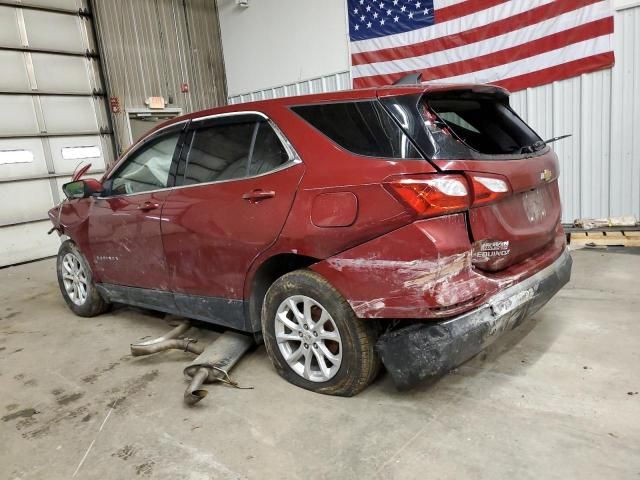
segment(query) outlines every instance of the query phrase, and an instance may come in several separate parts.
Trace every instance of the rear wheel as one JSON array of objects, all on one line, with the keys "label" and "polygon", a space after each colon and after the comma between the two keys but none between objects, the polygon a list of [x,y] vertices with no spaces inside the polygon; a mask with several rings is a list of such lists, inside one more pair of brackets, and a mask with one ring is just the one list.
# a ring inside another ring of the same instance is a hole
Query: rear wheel
[{"label": "rear wheel", "polygon": [[104,300],[95,287],[91,271],[84,257],[77,247],[71,240],[66,240],[60,247],[57,258],[57,273],[59,286],[64,299],[68,306],[75,314],[85,317],[92,317],[105,312],[110,308],[110,304]]},{"label": "rear wheel", "polygon": [[376,321],[358,319],[345,299],[321,275],[305,270],[298,270],[285,275],[277,280],[267,292],[262,312],[262,328],[267,351],[279,374],[291,383],[306,389],[320,393],[343,396],[352,396],[363,390],[378,374],[380,367],[380,359],[375,349],[378,331]]}]

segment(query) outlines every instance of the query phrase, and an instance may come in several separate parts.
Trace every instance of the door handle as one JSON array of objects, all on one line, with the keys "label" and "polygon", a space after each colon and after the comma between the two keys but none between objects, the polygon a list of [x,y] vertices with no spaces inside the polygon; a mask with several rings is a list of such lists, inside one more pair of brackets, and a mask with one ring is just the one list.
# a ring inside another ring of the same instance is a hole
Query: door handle
[{"label": "door handle", "polygon": [[161,206],[157,203],[151,202],[147,201],[137,207],[138,210],[145,212],[153,210],[158,208]]},{"label": "door handle", "polygon": [[274,191],[268,191],[257,189],[243,194],[242,198],[251,202],[254,203],[267,199],[272,198],[276,195]]}]

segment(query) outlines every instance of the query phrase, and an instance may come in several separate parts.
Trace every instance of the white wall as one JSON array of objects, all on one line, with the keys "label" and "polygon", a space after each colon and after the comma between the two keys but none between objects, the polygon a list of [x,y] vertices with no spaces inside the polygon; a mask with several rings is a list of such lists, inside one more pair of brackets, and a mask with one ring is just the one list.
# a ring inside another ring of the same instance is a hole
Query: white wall
[{"label": "white wall", "polygon": [[237,95],[348,70],[349,64],[346,19],[346,0],[249,0],[249,8],[243,8],[236,5],[236,0],[217,0],[219,12],[229,96]]},{"label": "white wall", "polygon": [[640,6],[640,0],[613,0],[613,4],[614,8],[619,9],[630,8],[636,6]]}]

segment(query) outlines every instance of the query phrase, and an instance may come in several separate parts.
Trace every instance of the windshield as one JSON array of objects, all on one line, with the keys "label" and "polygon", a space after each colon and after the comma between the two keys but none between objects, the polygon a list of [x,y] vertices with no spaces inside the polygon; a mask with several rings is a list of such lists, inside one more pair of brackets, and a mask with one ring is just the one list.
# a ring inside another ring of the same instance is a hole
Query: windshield
[{"label": "windshield", "polygon": [[[543,149],[545,145],[537,134],[500,98],[488,94],[463,93],[454,91],[425,98],[423,102],[422,114],[426,125],[442,149],[460,152],[461,147],[485,155],[519,155]],[[452,142],[459,145],[445,145]]]}]

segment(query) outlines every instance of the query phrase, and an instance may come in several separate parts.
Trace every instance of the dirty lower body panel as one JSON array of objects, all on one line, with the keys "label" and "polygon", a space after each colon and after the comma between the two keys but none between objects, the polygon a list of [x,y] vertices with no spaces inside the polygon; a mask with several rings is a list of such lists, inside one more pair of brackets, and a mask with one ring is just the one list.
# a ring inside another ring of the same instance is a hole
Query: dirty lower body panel
[{"label": "dirty lower body panel", "polygon": [[399,389],[408,389],[421,382],[436,379],[470,359],[492,343],[504,332],[512,330],[529,318],[550,300],[570,280],[572,261],[569,251],[565,249],[561,256],[551,265],[527,279],[496,294],[480,307],[455,318],[435,323],[418,323],[383,334],[377,343],[384,365]]}]

